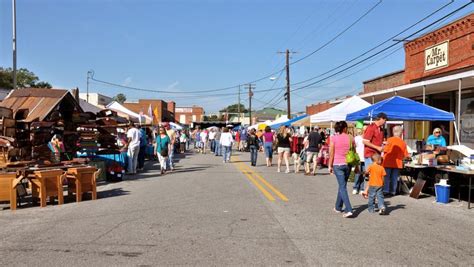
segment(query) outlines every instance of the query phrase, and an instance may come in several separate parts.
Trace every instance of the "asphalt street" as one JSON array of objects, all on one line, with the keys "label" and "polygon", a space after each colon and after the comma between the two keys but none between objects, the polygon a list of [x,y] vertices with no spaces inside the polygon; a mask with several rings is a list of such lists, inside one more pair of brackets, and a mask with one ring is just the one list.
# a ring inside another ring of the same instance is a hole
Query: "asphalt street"
[{"label": "asphalt street", "polygon": [[0,265],[5,266],[143,266],[186,265],[210,266],[297,265],[308,266],[331,265],[465,265],[474,265],[474,209],[466,210],[467,203],[454,201],[446,205],[435,203],[433,196],[416,200],[406,196],[387,197],[388,215],[368,214],[367,201],[358,195],[349,195],[355,211],[355,218],[345,218],[333,211],[337,190],[336,179],[324,169],[315,176],[305,176],[301,173],[276,173],[276,167],[267,168],[260,152],[258,167],[250,167],[248,153],[234,153],[231,163],[223,163],[222,158],[207,154],[189,154],[179,159],[174,172],[160,177],[156,163],[148,162],[147,171],[117,183],[101,184],[98,188],[98,200],[77,203],[69,201],[63,205],[49,205],[45,208],[25,207],[13,212],[7,209],[0,211]]}]

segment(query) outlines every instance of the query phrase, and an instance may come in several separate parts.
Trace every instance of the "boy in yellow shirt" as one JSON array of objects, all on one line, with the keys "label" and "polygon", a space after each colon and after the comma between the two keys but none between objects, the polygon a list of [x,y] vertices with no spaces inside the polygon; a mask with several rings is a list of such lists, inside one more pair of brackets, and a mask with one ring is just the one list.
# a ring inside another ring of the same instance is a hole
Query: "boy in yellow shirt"
[{"label": "boy in yellow shirt", "polygon": [[371,214],[375,212],[375,197],[377,197],[378,206],[380,215],[385,215],[386,208],[384,204],[383,188],[384,186],[384,178],[386,174],[385,169],[382,165],[382,157],[378,154],[373,154],[371,158],[372,158],[373,163],[367,170],[365,174],[367,176],[369,176],[369,180],[368,185],[363,194],[364,198],[368,198],[368,210]]}]

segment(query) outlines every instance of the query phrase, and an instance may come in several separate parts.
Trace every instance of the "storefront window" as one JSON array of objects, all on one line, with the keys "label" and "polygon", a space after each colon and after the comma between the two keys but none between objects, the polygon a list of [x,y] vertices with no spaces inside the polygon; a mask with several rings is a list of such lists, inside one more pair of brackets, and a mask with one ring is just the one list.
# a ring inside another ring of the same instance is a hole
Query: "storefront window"
[{"label": "storefront window", "polygon": [[468,94],[462,94],[461,99],[461,112],[460,121],[461,119],[460,126],[460,135],[461,143],[471,148],[474,148],[474,96],[473,92]]}]

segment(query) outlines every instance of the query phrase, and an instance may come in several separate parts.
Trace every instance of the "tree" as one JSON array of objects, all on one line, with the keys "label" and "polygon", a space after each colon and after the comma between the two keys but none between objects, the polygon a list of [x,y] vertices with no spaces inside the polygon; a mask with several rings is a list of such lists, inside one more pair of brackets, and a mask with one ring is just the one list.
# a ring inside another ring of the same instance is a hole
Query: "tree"
[{"label": "tree", "polygon": [[223,121],[222,116],[212,115],[210,116],[204,116],[203,121],[213,121],[211,122],[218,121],[222,121],[222,119]]},{"label": "tree", "polygon": [[[225,108],[219,111],[222,113],[224,112],[233,113],[238,113],[239,111],[239,104],[232,104],[234,105],[230,105]],[[243,104],[240,104],[240,112],[243,113],[247,113],[248,111]]]},{"label": "tree", "polygon": [[[38,77],[32,72],[25,68],[21,68],[17,70],[17,88],[27,88],[31,87],[38,88],[52,88],[51,84],[44,81],[40,81]],[[0,88],[13,88],[13,68],[4,68],[0,67]]]},{"label": "tree", "polygon": [[125,95],[121,93],[117,94],[117,95],[113,97],[113,100],[121,104],[123,104],[126,100],[127,99]]}]

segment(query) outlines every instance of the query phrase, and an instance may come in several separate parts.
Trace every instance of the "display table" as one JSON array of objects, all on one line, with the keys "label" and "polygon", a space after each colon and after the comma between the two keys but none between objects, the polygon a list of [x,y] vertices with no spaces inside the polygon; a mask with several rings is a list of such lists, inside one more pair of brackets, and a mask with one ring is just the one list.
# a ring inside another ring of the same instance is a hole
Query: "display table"
[{"label": "display table", "polygon": [[82,194],[86,192],[91,192],[93,200],[97,199],[96,182],[97,177],[101,172],[94,167],[80,167],[78,168],[68,168],[67,173],[68,186],[68,190],[71,195],[73,192],[76,196],[76,202],[80,202],[82,199]]},{"label": "display table", "polygon": [[30,181],[32,185],[32,197],[40,197],[40,206],[45,208],[46,204],[46,197],[58,197],[58,204],[60,205],[64,203],[63,192],[63,185],[62,181],[65,176],[65,172],[60,169],[54,169],[52,170],[48,170],[34,171],[34,176],[30,177]]},{"label": "display table", "polygon": [[[457,174],[468,179],[468,209],[470,209],[471,197],[471,192],[474,188],[472,184],[472,177],[474,176],[474,172],[473,170],[463,169],[459,169],[455,167],[457,166],[438,166],[435,168],[439,171],[440,171],[448,173],[448,176],[450,180],[452,176],[449,174]],[[459,185],[458,183],[459,200],[460,200],[460,196]]]},{"label": "display table", "polygon": [[16,186],[15,182],[17,178],[17,173],[15,172],[9,172],[5,173],[0,173],[0,201],[9,201],[10,203],[10,210],[15,210],[17,205],[17,193]]}]

